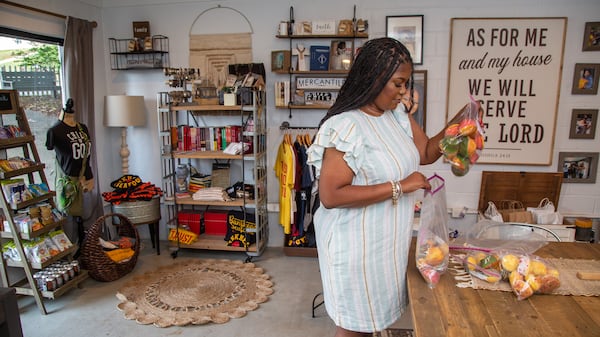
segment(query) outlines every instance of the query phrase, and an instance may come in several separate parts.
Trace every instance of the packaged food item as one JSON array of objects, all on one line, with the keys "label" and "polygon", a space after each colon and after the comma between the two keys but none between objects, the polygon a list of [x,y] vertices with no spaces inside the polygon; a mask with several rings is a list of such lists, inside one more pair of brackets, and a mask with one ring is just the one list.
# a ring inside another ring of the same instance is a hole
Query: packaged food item
[{"label": "packaged food item", "polygon": [[470,102],[463,111],[460,121],[449,125],[445,130],[445,135],[439,144],[442,153],[446,160],[450,163],[453,174],[457,176],[463,176],[468,173],[471,165],[475,164],[479,157],[481,151],[484,147],[484,139],[482,125],[482,120],[479,115],[480,107],[479,102],[475,101],[473,97],[470,97]]}]

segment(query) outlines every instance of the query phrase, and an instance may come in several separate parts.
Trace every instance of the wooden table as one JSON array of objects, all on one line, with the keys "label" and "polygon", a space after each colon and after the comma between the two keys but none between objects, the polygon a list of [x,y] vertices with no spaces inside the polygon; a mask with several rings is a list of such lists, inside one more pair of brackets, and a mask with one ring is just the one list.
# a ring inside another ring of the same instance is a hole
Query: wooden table
[{"label": "wooden table", "polygon": [[[449,336],[463,337],[470,336],[554,336],[600,336],[600,297],[549,295],[535,295],[519,302],[513,292],[482,290],[477,290],[470,288],[458,288],[452,275],[448,272],[442,276],[440,281],[434,289],[429,289],[414,263],[415,240],[414,239],[410,251],[407,284],[415,335],[424,337]],[[600,260],[600,244],[564,242],[552,242],[538,250],[535,254],[544,257]]]}]

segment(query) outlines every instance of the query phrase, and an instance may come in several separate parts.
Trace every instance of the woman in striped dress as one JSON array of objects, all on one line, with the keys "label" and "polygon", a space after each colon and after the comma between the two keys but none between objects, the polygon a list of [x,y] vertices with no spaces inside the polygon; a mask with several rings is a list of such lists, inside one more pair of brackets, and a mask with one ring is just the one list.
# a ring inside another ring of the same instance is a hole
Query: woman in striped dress
[{"label": "woman in striped dress", "polygon": [[314,142],[308,151],[308,162],[315,167],[318,180],[321,205],[314,218],[320,269],[326,310],[337,327],[335,336],[370,336],[372,332],[383,330],[395,322],[405,310],[407,303],[405,288],[408,251],[411,239],[415,196],[413,192],[431,188],[425,176],[418,171],[419,165],[433,163],[440,157],[438,142],[443,136],[443,131],[429,139],[410,114],[417,110],[418,98],[411,89],[413,65],[409,52],[404,45],[392,38],[380,38],[367,41],[360,50],[336,101],[321,122]]}]

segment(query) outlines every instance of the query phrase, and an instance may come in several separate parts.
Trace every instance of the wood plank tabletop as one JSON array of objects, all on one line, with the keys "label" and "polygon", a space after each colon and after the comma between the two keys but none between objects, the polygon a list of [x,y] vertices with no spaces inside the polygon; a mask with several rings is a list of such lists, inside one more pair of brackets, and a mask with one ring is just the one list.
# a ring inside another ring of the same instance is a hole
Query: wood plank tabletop
[{"label": "wood plank tabletop", "polygon": [[[413,239],[409,260],[409,265],[407,273],[408,294],[413,317],[414,335],[420,337],[447,336],[451,337],[484,336],[494,337],[507,336],[587,336],[600,336],[600,296],[533,295],[527,299],[519,301],[513,292],[484,290],[457,287],[450,271],[443,275],[434,289],[430,289],[417,269],[414,256],[415,240]],[[541,257],[600,260],[600,244],[565,242],[551,242],[534,253]]]}]

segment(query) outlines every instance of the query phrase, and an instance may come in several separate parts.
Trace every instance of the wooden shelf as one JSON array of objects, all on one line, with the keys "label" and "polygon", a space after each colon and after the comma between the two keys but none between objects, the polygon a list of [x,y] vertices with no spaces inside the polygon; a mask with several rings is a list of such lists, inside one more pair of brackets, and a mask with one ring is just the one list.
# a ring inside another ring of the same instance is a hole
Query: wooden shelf
[{"label": "wooden shelf", "polygon": [[[81,282],[88,278],[88,270],[81,270],[79,275],[74,278],[65,284],[53,291],[40,291],[40,294],[45,298],[51,299],[55,299],[59,297],[71,289],[78,286]],[[35,291],[25,283],[20,286],[17,285],[13,287],[16,289],[17,294],[33,296]]]},{"label": "wooden shelf", "polygon": [[[40,270],[50,265],[55,262],[60,260],[76,252],[78,248],[77,244],[72,246],[52,257],[49,260],[42,263],[30,262],[31,267],[34,269]],[[24,262],[20,261],[6,260],[7,266],[12,267],[24,267]]]},{"label": "wooden shelf", "polygon": [[308,35],[276,35],[277,38],[288,39],[334,39],[338,38],[342,39],[355,38],[368,38],[368,33],[358,33],[354,34],[336,34],[318,35],[314,34]]},{"label": "wooden shelf", "polygon": [[[255,244],[250,245],[248,248],[242,247],[238,247],[228,246],[226,241],[224,240],[224,236],[218,235],[209,235],[201,234],[196,241],[190,244],[180,244],[179,248],[198,249],[215,250],[226,251],[249,252],[257,252],[257,245]],[[177,248],[177,244],[174,242],[170,242],[170,245]]]},{"label": "wooden shelf", "polygon": [[[66,219],[62,219],[60,220],[44,226],[40,229],[32,232],[33,233],[20,233],[20,237],[25,240],[31,240],[35,238],[39,237],[44,234],[48,233],[59,227],[63,225]],[[9,232],[0,232],[0,238],[14,238],[13,233]]]}]

